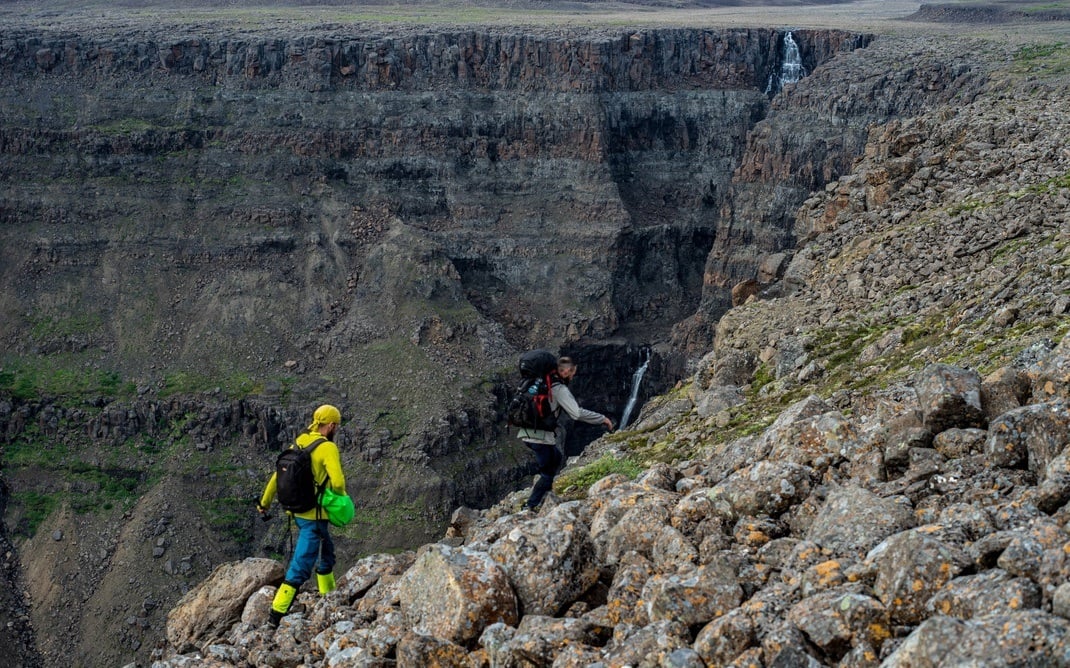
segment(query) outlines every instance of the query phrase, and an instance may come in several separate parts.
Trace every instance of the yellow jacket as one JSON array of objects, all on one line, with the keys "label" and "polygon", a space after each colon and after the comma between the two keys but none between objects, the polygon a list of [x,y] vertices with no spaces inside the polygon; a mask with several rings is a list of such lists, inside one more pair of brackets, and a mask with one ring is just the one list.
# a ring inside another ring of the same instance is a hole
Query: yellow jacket
[{"label": "yellow jacket", "polygon": [[[325,480],[329,480],[328,485],[332,491],[338,494],[346,494],[344,474],[341,467],[339,451],[336,445],[328,439],[315,448],[311,454],[313,474],[317,486],[321,486]],[[259,505],[266,510],[275,499],[277,488],[276,474],[273,473],[262,494]],[[303,449],[322,437],[319,433],[307,432],[297,436],[296,444]],[[303,513],[293,513],[294,517],[313,520],[326,518],[318,507]]]}]

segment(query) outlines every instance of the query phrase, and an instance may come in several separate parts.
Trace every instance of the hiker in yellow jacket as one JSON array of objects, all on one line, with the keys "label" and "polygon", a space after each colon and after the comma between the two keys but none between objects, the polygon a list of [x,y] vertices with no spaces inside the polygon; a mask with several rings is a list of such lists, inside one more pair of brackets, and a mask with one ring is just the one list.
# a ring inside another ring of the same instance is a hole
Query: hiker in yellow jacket
[{"label": "hiker in yellow jacket", "polygon": [[[285,578],[274,598],[269,622],[276,627],[289,609],[297,590],[311,575],[314,568],[320,593],[325,594],[336,588],[333,570],[335,563],[334,545],[329,532],[329,522],[319,505],[309,511],[291,513],[298,528],[298,536]],[[312,472],[317,491],[325,486],[340,495],[346,494],[345,481],[337,445],[331,441],[341,421],[340,411],[332,405],[322,405],[314,412],[313,421],[306,431],[297,437],[294,447],[303,448],[312,446],[311,456]],[[277,495],[277,472],[269,480],[257,505],[259,513],[265,513]]]}]

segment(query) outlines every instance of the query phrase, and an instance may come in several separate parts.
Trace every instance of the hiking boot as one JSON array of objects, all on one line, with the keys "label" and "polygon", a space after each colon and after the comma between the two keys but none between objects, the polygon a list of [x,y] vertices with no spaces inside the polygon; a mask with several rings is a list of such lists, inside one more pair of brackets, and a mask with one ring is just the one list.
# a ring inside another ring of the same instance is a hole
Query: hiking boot
[{"label": "hiking boot", "polygon": [[280,623],[282,618],[285,614],[272,609],[270,612],[267,623],[274,629],[277,629]]}]

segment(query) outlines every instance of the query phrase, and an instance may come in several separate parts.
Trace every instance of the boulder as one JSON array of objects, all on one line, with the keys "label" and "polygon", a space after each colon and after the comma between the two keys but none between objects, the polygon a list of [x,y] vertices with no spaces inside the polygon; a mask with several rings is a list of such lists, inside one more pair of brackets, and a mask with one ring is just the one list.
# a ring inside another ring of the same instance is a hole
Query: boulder
[{"label": "boulder", "polygon": [[826,548],[836,555],[849,556],[864,554],[886,538],[912,527],[915,523],[912,505],[905,497],[884,498],[859,487],[850,486],[836,489],[830,493],[806,535],[807,540]]},{"label": "boulder", "polygon": [[724,562],[716,562],[679,573],[652,576],[643,587],[642,598],[646,605],[646,611],[650,621],[675,620],[688,625],[705,624],[726,613],[740,604],[743,594],[742,589],[737,581],[734,569]]},{"label": "boulder", "polygon": [[274,596],[278,588],[271,586],[263,586],[253,593],[246,602],[241,614],[241,622],[255,627],[263,624],[267,621],[269,617]]},{"label": "boulder", "polygon": [[557,615],[575,601],[597,581],[600,568],[587,527],[577,516],[578,502],[569,502],[555,507],[543,516],[523,522],[491,546],[488,555],[501,566],[511,580],[523,615]]},{"label": "boulder", "polygon": [[942,364],[932,364],[921,370],[915,379],[915,388],[923,418],[924,426],[935,434],[950,428],[961,428],[984,427],[986,423],[981,403],[981,380],[978,372]]},{"label": "boulder", "polygon": [[603,663],[608,666],[637,666],[651,667],[664,665],[670,655],[678,649],[690,649],[690,634],[686,624],[676,620],[665,619],[656,621],[621,638],[617,638],[603,650]]},{"label": "boulder", "polygon": [[1070,451],[1064,449],[1047,464],[1042,478],[1035,490],[1032,500],[1039,510],[1046,513],[1053,513],[1070,502]]},{"label": "boulder", "polygon": [[1033,387],[1033,401],[1047,401],[1053,399],[1059,399],[1070,402],[1070,334],[1066,334],[1050,354],[1041,358],[1027,372]]},{"label": "boulder", "polygon": [[446,640],[413,632],[409,632],[404,635],[398,644],[396,653],[397,659],[396,665],[400,667],[441,668],[450,668],[467,664],[468,652],[461,646]]},{"label": "boulder", "polygon": [[1031,405],[1012,410],[998,417],[989,425],[988,436],[983,452],[993,465],[1011,468],[1026,468],[1042,477],[1048,464],[1059,454],[1070,440],[1070,410],[1066,403],[1057,402]]},{"label": "boulder", "polygon": [[669,525],[671,511],[676,502],[675,494],[671,497],[666,496],[650,497],[627,511],[611,529],[595,538],[593,542],[595,552],[603,563],[610,566],[616,564],[622,554],[629,551],[637,551],[652,558],[654,545],[662,529]]},{"label": "boulder", "polygon": [[679,494],[642,486],[632,482],[624,482],[605,487],[593,486],[588,496],[589,501],[581,518],[588,523],[591,538],[598,541],[618,523],[624,515],[634,508],[650,503],[667,503],[673,505],[679,500]]},{"label": "boulder", "polygon": [[699,561],[699,553],[695,545],[688,537],[672,526],[664,524],[655,538],[652,548],[652,558],[656,568],[662,572],[669,572],[689,567]]},{"label": "boulder", "polygon": [[779,443],[790,443],[793,436],[797,430],[797,424],[833,411],[832,407],[818,396],[811,395],[796,402],[780,413],[772,424],[762,432],[755,445],[755,454],[761,456],[755,456],[754,460],[765,459],[767,454]]},{"label": "boulder", "polygon": [[745,398],[740,388],[736,386],[713,386],[696,397],[696,411],[699,417],[706,418],[717,414],[743,403]]},{"label": "boulder", "polygon": [[794,668],[819,668],[824,665],[811,654],[813,646],[799,629],[787,622],[782,622],[766,634],[762,641],[764,665],[769,666],[790,666]]},{"label": "boulder", "polygon": [[918,624],[927,617],[926,605],[929,599],[949,581],[971,565],[969,557],[957,546],[948,544],[933,536],[933,527],[926,526],[895,534],[873,549],[867,558],[876,565],[876,578],[873,589],[876,596],[889,610],[892,621],[899,624]]},{"label": "boulder", "polygon": [[1041,592],[1038,585],[1026,578],[1014,576],[1001,569],[992,569],[982,573],[960,576],[950,581],[928,601],[927,607],[931,612],[965,620],[992,614],[1003,614],[1031,608],[1038,608],[1041,603]]},{"label": "boulder", "polygon": [[892,635],[888,612],[882,603],[863,592],[863,588],[857,585],[848,585],[805,598],[793,606],[788,612],[787,619],[799,629],[810,642],[832,657],[842,657],[854,646],[860,643],[879,648],[882,643]]},{"label": "boulder", "polygon": [[414,632],[461,644],[477,638],[486,627],[497,622],[515,625],[518,620],[518,603],[511,584],[503,568],[487,554],[464,548],[454,548],[440,544],[432,544],[425,547],[411,567],[401,577],[398,587],[401,609]]},{"label": "boulder", "polygon": [[1025,610],[1015,613],[991,615],[965,621],[942,615],[932,617],[922,622],[882,664],[882,668],[944,668],[948,666],[1044,666],[1054,668],[1070,667],[1070,624],[1067,620],[1039,610]]},{"label": "boulder", "polygon": [[961,529],[970,540],[977,540],[995,531],[995,526],[989,513],[984,509],[971,504],[961,503],[955,503],[946,507],[940,512],[937,522],[944,526]]},{"label": "boulder", "polygon": [[285,575],[285,568],[278,561],[260,558],[249,558],[242,561],[221,564],[201,583],[182,597],[167,616],[166,635],[168,642],[179,653],[190,651],[204,644],[225,636],[233,624],[239,621],[250,596],[266,585],[278,585]]},{"label": "boulder", "polygon": [[490,634],[484,634],[484,642],[492,666],[548,666],[554,663],[554,657],[569,645],[591,646],[604,644],[606,638],[600,636],[601,627],[586,620],[571,618],[557,618],[538,615],[525,615],[517,629],[505,635],[498,636],[496,641],[491,641]]},{"label": "boulder", "polygon": [[987,418],[992,419],[1004,413],[1027,404],[1030,398],[1031,386],[1028,376],[1017,369],[1010,367],[1002,367],[985,377],[982,384],[982,405]]},{"label": "boulder", "polygon": [[996,562],[998,566],[1013,575],[1028,578],[1043,585],[1041,574],[1045,559],[1045,553],[1050,550],[1061,550],[1066,546],[1070,546],[1070,536],[1057,523],[1045,518],[1034,522],[1029,526],[1012,532],[1010,540]]},{"label": "boulder", "polygon": [[778,516],[807,497],[811,489],[811,476],[815,473],[809,467],[787,461],[764,460],[735,472],[709,491],[711,501],[724,500],[731,511],[731,517],[766,515]]},{"label": "boulder", "polygon": [[674,467],[664,463],[656,463],[637,477],[634,483],[644,488],[673,492],[676,490],[676,483],[681,477],[680,471]]},{"label": "boulder", "polygon": [[836,410],[801,420],[792,424],[782,438],[774,443],[767,458],[776,461],[786,461],[806,465],[822,471],[835,463],[844,459],[852,459],[860,445],[856,428],[850,420]]},{"label": "boulder", "polygon": [[385,575],[399,575],[412,565],[415,554],[408,552],[399,555],[381,554],[370,555],[361,559],[348,569],[338,581],[338,590],[345,599],[351,602],[363,596]]},{"label": "boulder", "polygon": [[649,578],[656,572],[650,560],[635,551],[622,555],[607,595],[606,606],[606,617],[611,624],[625,623],[643,625],[647,620],[645,608],[641,607],[643,588]]},{"label": "boulder", "polygon": [[984,429],[970,428],[964,429],[952,428],[935,435],[932,440],[932,447],[939,453],[948,459],[955,459],[983,452],[984,446],[988,433]]},{"label": "boulder", "polygon": [[708,665],[726,665],[738,657],[755,643],[756,630],[750,617],[740,608],[736,608],[705,625],[696,637],[693,647]]}]

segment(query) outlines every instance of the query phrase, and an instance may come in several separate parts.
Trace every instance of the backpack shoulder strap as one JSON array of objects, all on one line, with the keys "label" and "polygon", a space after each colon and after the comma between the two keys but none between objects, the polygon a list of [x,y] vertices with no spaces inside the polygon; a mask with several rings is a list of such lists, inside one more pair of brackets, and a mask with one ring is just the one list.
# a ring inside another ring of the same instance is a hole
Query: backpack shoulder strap
[{"label": "backpack shoulder strap", "polygon": [[321,437],[309,445],[302,448],[295,441],[292,448],[297,449],[301,449],[305,450],[311,455],[312,451],[321,444],[327,441],[327,438]]},{"label": "backpack shoulder strap", "polygon": [[[310,458],[316,447],[328,440],[326,437],[321,437],[304,448],[307,452]],[[322,484],[315,485],[317,499],[323,496],[324,491],[330,483],[330,479],[328,475],[324,480]],[[317,506],[317,514],[319,511],[319,506]]]}]

